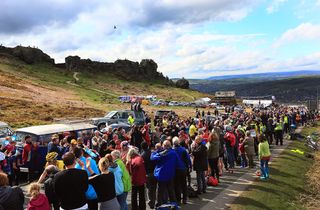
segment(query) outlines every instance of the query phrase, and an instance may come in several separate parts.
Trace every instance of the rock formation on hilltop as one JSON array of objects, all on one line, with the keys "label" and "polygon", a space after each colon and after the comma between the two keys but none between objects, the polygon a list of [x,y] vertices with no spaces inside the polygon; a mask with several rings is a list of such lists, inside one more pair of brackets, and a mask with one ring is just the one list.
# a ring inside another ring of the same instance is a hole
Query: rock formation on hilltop
[{"label": "rock formation on hilltop", "polygon": [[115,75],[121,78],[139,81],[143,80],[148,81],[164,83],[170,85],[175,85],[168,77],[164,77],[163,74],[157,71],[158,66],[156,62],[151,59],[143,59],[140,63],[131,61],[126,59],[122,60],[118,59],[114,63],[93,61],[89,59],[82,59],[78,56],[69,56],[65,58],[65,63],[55,64],[54,59],[37,48],[17,46],[18,47],[11,48],[0,46],[0,55],[9,57],[13,57],[22,61],[28,64],[44,63],[48,63],[57,67],[71,71],[85,71],[97,73],[97,74],[105,72]]},{"label": "rock formation on hilltop", "polygon": [[39,49],[37,48],[27,47],[17,46],[13,48],[9,48],[2,46],[0,46],[0,54],[5,55],[9,55],[19,59],[23,61],[28,64],[41,63],[49,63],[54,64],[54,59],[53,59],[48,55],[43,52]]},{"label": "rock formation on hilltop", "polygon": [[140,78],[152,79],[167,80],[163,75],[163,74],[157,71],[158,66],[156,62],[151,59],[143,59],[140,63],[131,61],[126,59],[124,60],[117,60],[113,63],[103,62],[92,61],[89,59],[82,59],[78,56],[69,56],[65,58],[65,66],[67,70],[74,71],[80,71],[103,72],[107,72],[115,74],[124,78],[131,78],[142,79]]}]

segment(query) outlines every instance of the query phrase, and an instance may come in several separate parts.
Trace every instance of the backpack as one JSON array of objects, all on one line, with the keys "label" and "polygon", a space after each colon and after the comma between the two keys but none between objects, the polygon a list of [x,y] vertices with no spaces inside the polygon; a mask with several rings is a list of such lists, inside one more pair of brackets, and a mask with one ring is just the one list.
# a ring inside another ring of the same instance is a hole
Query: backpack
[{"label": "backpack", "polygon": [[188,196],[190,198],[197,198],[198,196],[198,194],[196,190],[194,189],[193,189],[189,184],[187,188]]}]

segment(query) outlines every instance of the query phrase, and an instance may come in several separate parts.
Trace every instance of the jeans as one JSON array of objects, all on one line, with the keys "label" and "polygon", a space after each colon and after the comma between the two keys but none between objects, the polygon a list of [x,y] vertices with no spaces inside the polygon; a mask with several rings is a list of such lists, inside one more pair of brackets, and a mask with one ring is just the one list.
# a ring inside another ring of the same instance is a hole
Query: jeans
[{"label": "jeans", "polygon": [[215,177],[215,178],[219,179],[219,170],[218,165],[219,157],[216,158],[208,159],[209,166],[211,170],[211,176]]},{"label": "jeans", "polygon": [[176,199],[179,204],[181,201],[181,193],[183,196],[183,201],[187,201],[187,171],[185,170],[177,170],[176,173],[174,183]]},{"label": "jeans", "polygon": [[[145,186],[143,185],[139,186],[132,186],[131,200],[132,204],[132,210],[146,210],[145,193]],[[138,193],[139,195],[139,205],[138,202]]]},{"label": "jeans", "polygon": [[206,190],[207,184],[206,186],[205,171],[196,171],[197,187],[197,191],[200,192],[205,192]]},{"label": "jeans", "polygon": [[267,177],[265,178],[269,177],[269,169],[268,164],[269,160],[262,160],[261,158],[260,163],[261,177]]},{"label": "jeans", "polygon": [[120,207],[121,210],[128,210],[127,199],[128,192],[126,192],[122,193],[123,194],[117,196],[117,199],[119,203]]},{"label": "jeans", "polygon": [[247,159],[245,154],[241,154],[241,167],[247,167],[248,165]]},{"label": "jeans", "polygon": [[171,203],[172,202],[176,202],[176,198],[175,195],[173,179],[172,180],[165,182],[158,182],[158,189],[157,202],[157,206],[159,206],[168,202],[168,196]]},{"label": "jeans", "polygon": [[227,159],[228,157],[229,168],[232,168],[230,169],[234,168],[234,147],[228,147],[226,148],[227,150]]},{"label": "jeans", "polygon": [[148,206],[149,204],[150,208],[153,208],[155,205],[156,199],[156,195],[157,181],[153,174],[153,173],[147,175],[147,181],[148,197],[149,201],[148,202]]}]

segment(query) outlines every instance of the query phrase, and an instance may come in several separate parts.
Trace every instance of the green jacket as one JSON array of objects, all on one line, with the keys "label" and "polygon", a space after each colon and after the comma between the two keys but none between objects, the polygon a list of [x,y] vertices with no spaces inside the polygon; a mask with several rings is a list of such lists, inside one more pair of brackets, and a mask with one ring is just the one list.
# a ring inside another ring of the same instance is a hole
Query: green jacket
[{"label": "green jacket", "polygon": [[125,165],[121,159],[117,159],[115,162],[118,164],[122,171],[123,177],[122,175],[122,179],[124,186],[124,192],[129,192],[131,189],[132,188],[131,177]]},{"label": "green jacket", "polygon": [[271,155],[268,142],[266,141],[259,143],[258,147],[258,151],[259,159],[266,157],[270,157]]}]

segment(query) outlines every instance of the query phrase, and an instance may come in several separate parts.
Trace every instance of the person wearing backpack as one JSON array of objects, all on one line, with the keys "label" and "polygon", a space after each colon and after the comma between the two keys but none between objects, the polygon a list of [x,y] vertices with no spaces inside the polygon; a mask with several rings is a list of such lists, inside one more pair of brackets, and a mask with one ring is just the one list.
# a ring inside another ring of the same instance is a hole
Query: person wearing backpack
[{"label": "person wearing backpack", "polygon": [[234,150],[236,142],[236,138],[233,132],[232,133],[232,128],[231,126],[227,126],[226,129],[226,133],[224,137],[226,143],[226,147],[228,159],[229,167],[231,169],[233,169],[235,165],[234,163],[235,161],[234,154]]}]

